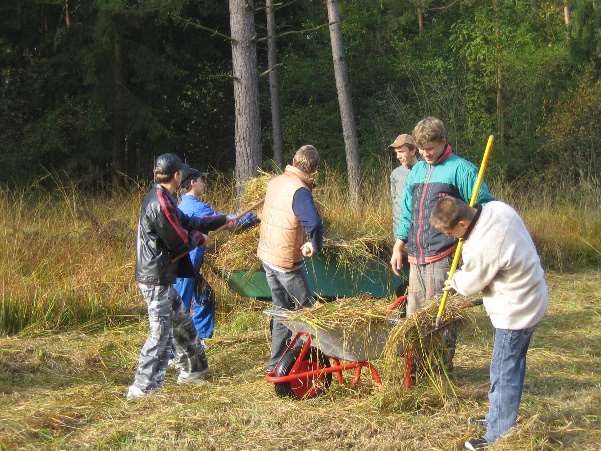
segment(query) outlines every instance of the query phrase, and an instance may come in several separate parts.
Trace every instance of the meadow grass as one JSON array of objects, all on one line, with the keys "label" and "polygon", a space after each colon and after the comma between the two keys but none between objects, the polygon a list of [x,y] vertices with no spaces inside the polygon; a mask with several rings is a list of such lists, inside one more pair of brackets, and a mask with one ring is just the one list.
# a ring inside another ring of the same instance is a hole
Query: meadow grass
[{"label": "meadow grass", "polygon": [[[332,385],[324,397],[300,402],[278,398],[261,376],[269,351],[268,319],[260,313],[268,304],[244,299],[230,292],[221,278],[206,268],[205,273],[218,295],[218,323],[216,337],[209,342],[208,354],[214,383],[207,387],[176,386],[171,371],[165,389],[134,404],[124,401],[126,386],[130,383],[147,330],[144,307],[134,282],[135,226],[145,187],[94,197],[67,183],[56,182],[54,191],[0,192],[0,275],[0,399],[0,448],[87,448],[210,449],[269,448],[452,449],[479,432],[466,426],[467,417],[485,413],[492,331],[482,310],[464,329],[458,345],[453,379],[456,395],[445,400],[421,386],[408,394],[398,387],[376,387],[365,375],[358,387]],[[529,355],[529,366],[519,425],[495,449],[597,449],[601,439],[601,292],[598,284],[601,241],[601,214],[598,207],[599,185],[593,182],[559,190],[492,184],[494,193],[518,208],[533,234],[545,267],[564,270],[547,273],[552,295],[549,315],[537,331]],[[316,193],[325,220],[347,238],[374,231],[382,241],[392,242],[387,179],[376,174],[365,178],[362,207],[351,209],[341,177],[323,170]],[[213,182],[207,197],[221,211],[237,210],[234,184],[222,178]]]},{"label": "meadow grass", "polygon": [[[108,325],[143,317],[144,311],[133,276],[135,265],[135,235],[139,206],[148,186],[133,185],[133,189],[102,196],[89,194],[69,182],[54,177],[54,190],[0,191],[0,207],[4,213],[0,218],[0,333],[9,334],[25,329],[60,330],[86,323]],[[575,187],[535,187],[524,184],[510,185],[493,182],[492,189],[498,198],[511,203],[522,215],[532,234],[546,268],[573,271],[601,263],[601,210],[598,206],[601,190],[599,181],[592,180]],[[349,261],[356,261],[354,270],[361,270],[361,255],[372,252],[387,260],[393,242],[388,180],[375,170],[364,178],[363,202],[355,208],[348,201],[348,191],[340,174],[326,168],[319,175],[315,196],[326,225],[326,240],[342,242]],[[245,209],[236,195],[236,185],[221,175],[210,182],[207,198],[215,208],[228,213]],[[211,241],[214,255],[227,248],[227,234],[221,233]],[[252,260],[256,243],[251,238],[238,252]],[[235,299],[222,283],[228,298]]]},{"label": "meadow grass", "polygon": [[[177,386],[173,370],[169,371],[165,388],[148,398],[130,403],[123,398],[133,375],[140,346],[146,338],[146,323],[138,322],[101,329],[75,329],[59,334],[19,335],[0,339],[0,446],[4,449],[222,449],[459,449],[464,440],[481,432],[467,425],[467,417],[484,414],[487,408],[488,371],[493,333],[483,311],[478,309],[473,322],[464,328],[458,343],[453,380],[458,395],[446,403],[420,387],[408,393],[375,386],[365,374],[357,388],[350,385],[348,374],[344,387],[334,382],[323,397],[302,401],[277,398],[272,385],[263,380],[263,365],[269,353],[268,320],[260,311],[266,304],[250,303],[219,317],[215,338],[209,341],[208,356],[213,373],[210,386]],[[568,276],[553,271],[548,276],[551,293],[550,312],[535,333],[529,353],[525,391],[517,427],[492,450],[559,449],[596,450],[601,440],[601,291],[598,284],[601,272],[590,270]]]}]

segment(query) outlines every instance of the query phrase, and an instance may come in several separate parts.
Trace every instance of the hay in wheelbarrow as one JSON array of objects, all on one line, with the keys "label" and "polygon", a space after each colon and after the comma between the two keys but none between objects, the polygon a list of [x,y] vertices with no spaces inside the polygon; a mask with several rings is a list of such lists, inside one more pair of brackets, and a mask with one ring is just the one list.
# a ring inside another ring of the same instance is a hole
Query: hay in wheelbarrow
[{"label": "hay in wheelbarrow", "polygon": [[380,358],[389,332],[392,326],[388,321],[386,313],[386,300],[364,296],[357,297],[340,299],[336,301],[323,303],[319,302],[311,308],[297,310],[289,313],[285,322],[288,327],[295,332],[307,332],[315,337],[315,343],[326,355],[349,361],[368,361]]}]

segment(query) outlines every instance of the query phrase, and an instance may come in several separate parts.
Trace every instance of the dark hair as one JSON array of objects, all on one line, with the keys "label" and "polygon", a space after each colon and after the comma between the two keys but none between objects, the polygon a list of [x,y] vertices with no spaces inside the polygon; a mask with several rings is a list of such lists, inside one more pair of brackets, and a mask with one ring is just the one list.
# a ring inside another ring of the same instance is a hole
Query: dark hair
[{"label": "dark hair", "polygon": [[433,227],[437,228],[452,229],[462,220],[471,220],[474,215],[473,210],[463,200],[450,196],[446,196],[438,200],[431,214],[430,223]]},{"label": "dark hair", "polygon": [[171,181],[175,173],[183,168],[184,164],[178,156],[172,153],[166,153],[157,157],[155,164],[154,173],[154,177],[156,182],[161,183],[167,183]]},{"label": "dark hair", "polygon": [[183,193],[190,191],[192,182],[192,181],[197,180],[202,177],[202,173],[198,173],[196,176],[192,176],[187,178],[181,183],[180,188]]}]

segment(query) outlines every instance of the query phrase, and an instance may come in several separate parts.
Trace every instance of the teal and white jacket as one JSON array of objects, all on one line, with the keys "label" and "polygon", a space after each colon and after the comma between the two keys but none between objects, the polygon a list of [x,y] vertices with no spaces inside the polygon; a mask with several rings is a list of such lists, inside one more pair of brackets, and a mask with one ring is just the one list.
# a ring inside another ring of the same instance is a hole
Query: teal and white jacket
[{"label": "teal and white jacket", "polygon": [[[469,203],[477,176],[478,170],[472,163],[454,154],[450,145],[447,144],[443,153],[437,162],[431,165],[423,161],[419,161],[412,169],[407,179],[400,209],[400,219],[395,231],[395,237],[407,243],[407,248],[410,263],[422,264],[431,263],[442,259],[452,254],[455,248],[456,240],[439,232],[434,228],[430,226],[430,216],[433,209],[439,199],[446,196],[453,196]],[[483,204],[495,200],[484,182],[479,190],[478,203]]]}]

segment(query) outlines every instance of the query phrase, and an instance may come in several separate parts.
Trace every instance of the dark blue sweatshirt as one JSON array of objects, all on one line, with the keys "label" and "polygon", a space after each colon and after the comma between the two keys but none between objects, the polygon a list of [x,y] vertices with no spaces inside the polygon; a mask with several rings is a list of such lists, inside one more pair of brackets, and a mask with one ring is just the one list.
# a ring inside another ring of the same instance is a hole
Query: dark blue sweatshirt
[{"label": "dark blue sweatshirt", "polygon": [[316,253],[321,251],[323,243],[323,224],[314,202],[312,195],[309,189],[305,188],[300,188],[294,193],[292,207],[293,211],[301,223],[306,233],[310,236],[314,249]]}]

